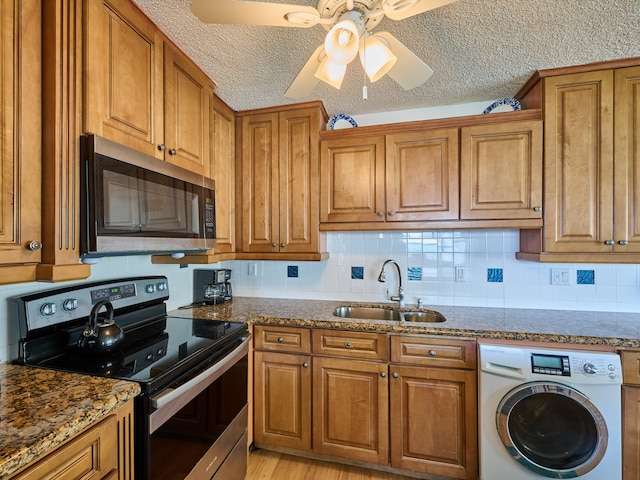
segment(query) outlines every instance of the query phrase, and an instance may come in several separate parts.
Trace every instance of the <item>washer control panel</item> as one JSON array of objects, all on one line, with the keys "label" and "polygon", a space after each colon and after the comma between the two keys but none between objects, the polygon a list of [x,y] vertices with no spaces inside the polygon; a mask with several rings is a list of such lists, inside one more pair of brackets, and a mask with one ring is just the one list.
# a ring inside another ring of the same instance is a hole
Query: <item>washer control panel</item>
[{"label": "washer control panel", "polygon": [[568,355],[560,355],[544,353],[538,353],[532,352],[530,355],[532,370],[533,373],[553,375],[571,376],[570,362]]}]

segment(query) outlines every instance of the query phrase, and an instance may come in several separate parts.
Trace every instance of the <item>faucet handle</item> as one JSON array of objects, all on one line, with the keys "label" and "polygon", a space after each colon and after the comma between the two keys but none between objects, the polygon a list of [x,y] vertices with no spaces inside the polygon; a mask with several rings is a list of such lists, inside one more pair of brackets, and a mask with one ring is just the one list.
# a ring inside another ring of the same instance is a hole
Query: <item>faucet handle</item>
[{"label": "faucet handle", "polygon": [[422,308],[423,304],[423,299],[421,297],[417,297],[416,300],[417,309],[418,308]]}]

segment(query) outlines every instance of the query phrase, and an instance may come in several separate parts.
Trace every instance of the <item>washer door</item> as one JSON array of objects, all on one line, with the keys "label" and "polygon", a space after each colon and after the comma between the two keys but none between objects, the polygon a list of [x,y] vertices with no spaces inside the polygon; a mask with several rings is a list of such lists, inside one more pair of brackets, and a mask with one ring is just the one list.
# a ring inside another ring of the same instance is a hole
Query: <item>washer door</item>
[{"label": "washer door", "polygon": [[499,435],[508,452],[519,462],[532,471],[551,478],[574,478],[586,474],[597,466],[606,451],[608,440],[607,426],[602,415],[586,396],[569,386],[550,382],[533,382],[518,386],[507,393],[499,404],[496,415],[496,423]]}]

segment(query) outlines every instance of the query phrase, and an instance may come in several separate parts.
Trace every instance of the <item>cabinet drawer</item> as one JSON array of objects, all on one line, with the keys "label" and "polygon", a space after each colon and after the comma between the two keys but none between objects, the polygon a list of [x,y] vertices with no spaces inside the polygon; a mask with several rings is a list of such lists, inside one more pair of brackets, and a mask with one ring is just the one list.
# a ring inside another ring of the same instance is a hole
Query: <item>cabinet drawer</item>
[{"label": "cabinet drawer", "polygon": [[254,349],[260,350],[264,349],[272,351],[278,351],[294,353],[310,353],[310,329],[294,327],[280,327],[276,326],[254,325]]},{"label": "cabinet drawer", "polygon": [[346,357],[379,360],[388,360],[388,342],[386,334],[379,334],[362,332],[355,332],[332,330],[314,330],[312,336],[312,349],[314,354],[330,355]]},{"label": "cabinet drawer", "polygon": [[421,336],[407,336],[391,335],[391,362],[398,363],[438,366],[471,369],[475,369],[477,364],[476,359],[476,342],[472,340],[462,340],[444,339]]},{"label": "cabinet drawer", "polygon": [[623,378],[623,383],[629,385],[640,385],[640,350],[620,350],[619,352],[621,359]]}]

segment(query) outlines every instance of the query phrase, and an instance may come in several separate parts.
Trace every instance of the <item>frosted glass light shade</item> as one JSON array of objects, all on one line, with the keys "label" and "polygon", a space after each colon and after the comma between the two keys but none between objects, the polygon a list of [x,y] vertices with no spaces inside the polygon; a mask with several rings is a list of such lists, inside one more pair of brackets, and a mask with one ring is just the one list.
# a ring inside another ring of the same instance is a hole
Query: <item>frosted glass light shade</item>
[{"label": "frosted glass light shade", "polygon": [[317,78],[337,89],[340,88],[346,72],[347,64],[337,63],[331,60],[329,56],[325,56],[314,75]]},{"label": "frosted glass light shade", "polygon": [[389,72],[396,62],[397,58],[385,44],[379,39],[372,35],[365,38],[360,49],[360,59],[364,69],[371,82],[377,81]]},{"label": "frosted glass light shade", "polygon": [[357,56],[360,43],[360,29],[354,20],[348,18],[342,20],[332,27],[325,38],[325,51],[327,55],[333,62],[347,65]]}]

